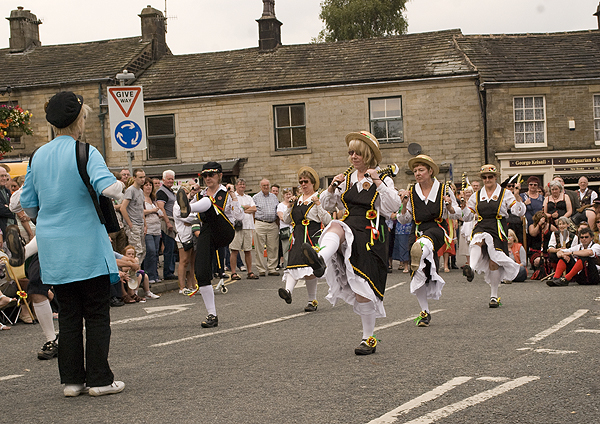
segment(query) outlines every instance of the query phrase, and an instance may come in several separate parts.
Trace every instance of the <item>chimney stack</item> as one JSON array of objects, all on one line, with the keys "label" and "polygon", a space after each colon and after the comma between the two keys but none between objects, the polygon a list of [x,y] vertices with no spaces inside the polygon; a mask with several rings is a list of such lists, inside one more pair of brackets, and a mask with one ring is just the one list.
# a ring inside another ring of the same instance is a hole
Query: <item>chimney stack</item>
[{"label": "chimney stack", "polygon": [[259,51],[269,52],[281,45],[281,37],[280,28],[282,23],[276,19],[274,10],[275,0],[263,0],[263,14],[257,21],[259,25]]},{"label": "chimney stack", "polygon": [[167,52],[166,35],[166,19],[162,12],[148,5],[147,7],[143,9],[139,16],[141,19],[142,40],[148,42],[152,42],[153,60],[157,60]]},{"label": "chimney stack", "polygon": [[12,53],[22,52],[28,49],[28,48],[41,45],[39,37],[39,30],[38,26],[43,22],[37,19],[36,15],[31,13],[30,10],[25,10],[20,5],[16,10],[12,10],[10,17],[6,18],[10,23],[10,28],[9,51]]}]

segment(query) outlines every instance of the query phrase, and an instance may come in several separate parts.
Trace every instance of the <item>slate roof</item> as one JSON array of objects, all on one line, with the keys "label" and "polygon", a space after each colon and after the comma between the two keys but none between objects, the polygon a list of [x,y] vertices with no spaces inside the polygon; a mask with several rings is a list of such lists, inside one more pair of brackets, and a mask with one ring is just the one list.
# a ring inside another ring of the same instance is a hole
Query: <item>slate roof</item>
[{"label": "slate roof", "polygon": [[166,56],[146,70],[137,83],[144,85],[144,100],[176,98],[321,86],[471,74],[475,71],[455,45],[453,37],[463,35],[459,29],[452,30],[330,43],[318,43],[298,45],[284,45],[271,52],[260,52],[258,48],[186,55]]},{"label": "slate roof", "polygon": [[10,53],[8,48],[0,49],[0,86],[25,87],[41,86],[62,83],[72,84],[81,81],[94,81],[107,78],[114,78],[117,73],[121,72],[133,60],[143,54],[144,50],[150,46],[150,42],[141,42],[141,36],[127,38],[72,44],[39,46],[21,53]]},{"label": "slate roof", "polygon": [[600,31],[596,30],[585,31],[539,34],[483,35],[468,35],[456,37],[457,44],[475,66],[483,82],[505,82],[551,80],[565,80],[583,78],[600,78]]}]

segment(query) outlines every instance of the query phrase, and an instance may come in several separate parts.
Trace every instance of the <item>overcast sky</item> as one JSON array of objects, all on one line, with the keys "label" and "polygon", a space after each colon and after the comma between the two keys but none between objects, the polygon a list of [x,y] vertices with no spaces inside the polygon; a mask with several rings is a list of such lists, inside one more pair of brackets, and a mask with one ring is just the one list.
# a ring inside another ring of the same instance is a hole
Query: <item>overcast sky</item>
[{"label": "overcast sky", "polygon": [[[407,4],[408,33],[414,33],[456,28],[461,29],[464,34],[532,33],[598,29],[597,18],[592,15],[596,10],[600,0],[410,0]],[[166,0],[0,0],[0,10],[4,17],[10,16],[10,11],[18,6],[22,6],[38,16],[43,22],[39,29],[42,45],[48,45],[91,41],[141,35],[140,22],[138,14],[149,4],[163,12]],[[167,42],[174,54],[181,54],[228,50],[258,46],[258,24],[254,21],[262,15],[262,0],[167,0],[168,31]],[[282,22],[282,44],[308,44],[324,26],[319,19],[320,0],[275,0],[276,17]],[[9,22],[4,19],[0,26],[0,49],[9,46]]]}]

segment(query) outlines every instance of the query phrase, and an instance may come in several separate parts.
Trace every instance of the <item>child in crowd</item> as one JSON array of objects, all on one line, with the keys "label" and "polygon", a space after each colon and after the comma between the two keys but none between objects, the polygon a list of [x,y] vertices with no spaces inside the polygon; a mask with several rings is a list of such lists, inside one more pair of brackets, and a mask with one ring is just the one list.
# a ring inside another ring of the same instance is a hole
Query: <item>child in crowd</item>
[{"label": "child in crowd", "polygon": [[[127,296],[137,302],[146,302],[146,298],[157,299],[160,297],[150,291],[149,283],[149,279],[146,273],[142,270],[135,271],[129,267],[121,267],[120,270],[126,274],[121,274],[127,287]],[[137,262],[135,247],[127,245],[123,251],[123,255]],[[138,297],[138,291],[140,285],[143,286],[146,297]],[[125,303],[129,303],[126,300]]]}]

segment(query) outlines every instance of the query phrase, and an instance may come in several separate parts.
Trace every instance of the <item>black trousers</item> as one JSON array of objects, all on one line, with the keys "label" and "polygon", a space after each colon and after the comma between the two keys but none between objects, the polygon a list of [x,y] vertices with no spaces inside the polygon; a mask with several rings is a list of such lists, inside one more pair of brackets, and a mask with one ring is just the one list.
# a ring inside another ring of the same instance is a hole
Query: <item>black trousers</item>
[{"label": "black trousers", "polygon": [[[111,333],[109,300],[110,294],[110,279],[107,274],[90,279],[66,284],[55,285],[54,287],[58,301],[60,305],[59,324],[58,363],[61,383],[66,384],[82,384],[86,383],[88,387],[95,387],[109,385],[114,381],[114,376],[108,364],[108,357]],[[85,351],[84,350],[83,329],[84,319],[86,332]]]}]

